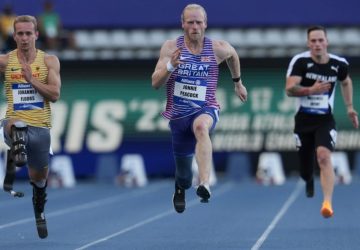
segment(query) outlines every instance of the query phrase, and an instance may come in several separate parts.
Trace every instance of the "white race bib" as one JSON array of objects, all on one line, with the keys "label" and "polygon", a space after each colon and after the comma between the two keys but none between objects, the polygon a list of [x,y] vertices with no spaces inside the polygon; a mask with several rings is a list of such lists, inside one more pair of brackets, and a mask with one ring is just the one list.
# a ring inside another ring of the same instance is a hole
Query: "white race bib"
[{"label": "white race bib", "polygon": [[306,96],[301,98],[301,106],[305,108],[318,109],[327,109],[329,105],[329,99],[328,95],[309,95],[311,96]]},{"label": "white race bib", "polygon": [[180,82],[175,82],[174,92],[174,96],[176,96],[180,98],[192,100],[197,101],[205,101],[206,93],[206,86],[196,85],[185,84]]},{"label": "white race bib", "polygon": [[13,101],[14,111],[24,110],[28,110],[41,109],[44,107],[44,99],[30,83],[13,83],[12,85]]}]

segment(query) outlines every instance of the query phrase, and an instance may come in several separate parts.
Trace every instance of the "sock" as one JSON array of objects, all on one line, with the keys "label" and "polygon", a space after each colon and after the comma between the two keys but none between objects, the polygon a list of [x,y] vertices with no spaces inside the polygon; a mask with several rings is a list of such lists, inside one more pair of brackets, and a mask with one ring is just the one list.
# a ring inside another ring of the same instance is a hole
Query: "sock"
[{"label": "sock", "polygon": [[42,180],[40,181],[36,181],[32,183],[38,188],[44,188],[46,185],[46,180]]}]

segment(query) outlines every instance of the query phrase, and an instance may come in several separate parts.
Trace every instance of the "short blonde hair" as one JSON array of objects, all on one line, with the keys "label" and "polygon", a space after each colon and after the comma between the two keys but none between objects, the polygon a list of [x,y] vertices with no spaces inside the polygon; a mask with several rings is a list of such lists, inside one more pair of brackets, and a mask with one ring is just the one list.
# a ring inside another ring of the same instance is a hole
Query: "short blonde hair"
[{"label": "short blonde hair", "polygon": [[33,23],[34,25],[34,30],[37,31],[37,21],[35,17],[30,15],[21,15],[16,17],[13,25],[14,29],[15,32],[16,30],[15,25],[18,23],[23,23],[23,22],[27,23],[25,22]]},{"label": "short blonde hair", "polygon": [[181,22],[184,22],[184,14],[186,10],[193,9],[199,9],[203,12],[204,16],[204,20],[206,24],[207,22],[207,14],[205,10],[201,5],[197,4],[188,4],[183,10],[181,16]]}]

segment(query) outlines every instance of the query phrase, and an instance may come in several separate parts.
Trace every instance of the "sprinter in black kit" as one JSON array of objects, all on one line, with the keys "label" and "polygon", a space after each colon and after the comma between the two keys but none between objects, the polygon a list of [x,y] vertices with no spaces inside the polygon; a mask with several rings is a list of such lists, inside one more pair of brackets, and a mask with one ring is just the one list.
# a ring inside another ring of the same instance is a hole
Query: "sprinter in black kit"
[{"label": "sprinter in black kit", "polygon": [[335,149],[337,131],[333,114],[336,83],[340,83],[342,94],[346,107],[348,115],[354,127],[358,129],[358,116],[353,106],[353,86],[348,70],[349,64],[345,58],[328,53],[327,49],[328,45],[328,41],[325,28],[321,26],[312,26],[307,31],[307,44],[310,50],[296,55],[292,59],[287,70],[286,89],[287,96],[296,97],[299,99],[297,112],[295,116],[295,126],[294,133],[300,161],[300,174],[302,178],[306,183],[306,193],[307,197],[314,197],[314,184],[313,173],[316,160],[320,168],[320,181],[323,193],[323,202],[320,212],[325,219],[333,216],[332,200],[335,176],[331,160],[331,152]]}]

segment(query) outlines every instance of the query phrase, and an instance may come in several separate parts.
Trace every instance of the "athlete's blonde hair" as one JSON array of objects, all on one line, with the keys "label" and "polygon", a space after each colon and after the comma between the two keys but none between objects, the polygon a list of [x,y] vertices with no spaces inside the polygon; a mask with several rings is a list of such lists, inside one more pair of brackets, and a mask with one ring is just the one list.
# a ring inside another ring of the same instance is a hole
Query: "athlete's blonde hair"
[{"label": "athlete's blonde hair", "polygon": [[35,17],[30,15],[21,15],[16,17],[13,25],[14,31],[16,31],[16,28],[15,27],[17,23],[21,23],[25,22],[26,24],[26,22],[33,23],[34,25],[34,30],[37,31],[37,21]]},{"label": "athlete's blonde hair", "polygon": [[199,9],[203,12],[204,16],[204,20],[206,24],[207,22],[207,14],[205,10],[201,5],[197,4],[188,4],[184,9],[182,12],[181,17],[181,21],[183,24],[184,20],[184,14],[186,10],[195,9]]}]

